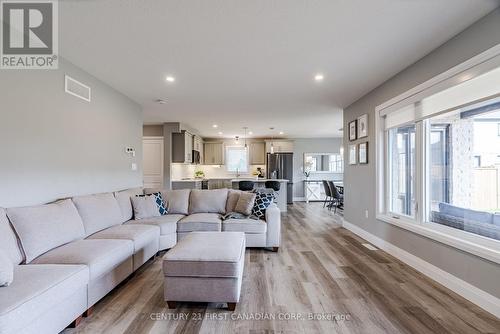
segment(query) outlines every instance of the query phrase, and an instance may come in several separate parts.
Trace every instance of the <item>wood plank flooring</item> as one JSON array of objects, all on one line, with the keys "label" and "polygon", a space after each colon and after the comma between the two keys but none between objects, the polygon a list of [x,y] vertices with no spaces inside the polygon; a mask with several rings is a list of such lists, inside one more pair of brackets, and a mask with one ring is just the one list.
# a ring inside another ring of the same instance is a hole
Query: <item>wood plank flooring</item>
[{"label": "wood plank flooring", "polygon": [[64,334],[83,333],[250,333],[465,333],[500,333],[500,320],[394,258],[381,250],[370,250],[361,244],[368,242],[341,227],[341,217],[323,208],[321,203],[295,203],[282,217],[282,245],[278,253],[260,249],[247,249],[241,300],[234,313],[221,308],[226,304],[181,303],[176,310],[168,310],[163,299],[163,279],[161,271],[161,258],[149,262],[132,277],[97,304],[93,314],[87,318],[75,329],[67,329]]}]

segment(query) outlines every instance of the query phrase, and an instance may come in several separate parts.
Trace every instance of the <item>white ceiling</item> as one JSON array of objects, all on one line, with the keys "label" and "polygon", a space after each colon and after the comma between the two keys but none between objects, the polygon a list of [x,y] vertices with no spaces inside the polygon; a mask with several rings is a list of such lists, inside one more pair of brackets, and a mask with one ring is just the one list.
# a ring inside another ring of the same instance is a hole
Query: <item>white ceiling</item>
[{"label": "white ceiling", "polygon": [[[216,137],[219,130],[226,136],[242,135],[242,127],[247,126],[258,136],[271,136],[270,127],[275,127],[274,135],[283,130],[288,137],[324,137],[341,136],[342,116],[341,109],[428,53],[498,6],[497,0],[212,0],[148,0],[95,0],[91,1],[60,1],[60,54],[144,106],[144,123],[180,121],[200,131],[203,136]],[[313,80],[314,74],[322,72],[325,80],[319,84]],[[164,80],[167,75],[173,75],[177,80],[170,84]],[[162,105],[155,103],[156,99],[168,100]],[[219,125],[218,129],[211,128],[214,123]]]}]

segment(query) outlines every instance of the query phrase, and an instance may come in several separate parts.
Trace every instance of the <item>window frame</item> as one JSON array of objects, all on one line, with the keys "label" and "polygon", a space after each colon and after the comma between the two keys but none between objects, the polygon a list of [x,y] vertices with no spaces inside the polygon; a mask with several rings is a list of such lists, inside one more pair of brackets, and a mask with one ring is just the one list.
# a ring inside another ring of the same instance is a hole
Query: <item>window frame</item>
[{"label": "window frame", "polygon": [[392,213],[390,209],[390,178],[389,169],[386,164],[389,160],[389,132],[385,128],[385,115],[392,110],[396,110],[406,104],[437,93],[460,83],[468,79],[476,77],[500,66],[500,44],[492,48],[388,101],[383,103],[375,108],[375,132],[377,192],[376,201],[376,219],[399,227],[496,263],[500,264],[500,241],[428,221],[429,211],[426,200],[430,195],[430,178],[426,172],[430,164],[430,150],[426,148],[430,145],[430,123],[428,119],[410,122],[416,126],[415,151],[415,178],[414,182],[415,210],[415,217],[411,217]]},{"label": "window frame", "polygon": [[246,158],[246,170],[244,171],[233,171],[229,169],[229,165],[226,160],[226,170],[227,172],[235,175],[238,174],[245,174],[249,173],[250,170],[249,165],[249,151],[246,147],[239,145],[229,145],[225,147],[225,152],[226,159],[229,157],[228,151],[234,149],[240,149],[240,150],[245,152]]}]

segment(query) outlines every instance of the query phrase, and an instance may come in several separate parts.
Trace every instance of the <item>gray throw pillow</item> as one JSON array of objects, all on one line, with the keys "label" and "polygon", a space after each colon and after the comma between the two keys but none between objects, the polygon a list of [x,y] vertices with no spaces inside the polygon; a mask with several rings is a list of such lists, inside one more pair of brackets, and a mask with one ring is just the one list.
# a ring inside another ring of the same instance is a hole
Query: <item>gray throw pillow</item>
[{"label": "gray throw pillow", "polygon": [[236,204],[234,211],[245,215],[248,216],[252,213],[252,209],[253,209],[256,197],[255,193],[246,192],[242,192],[239,196],[239,198]]},{"label": "gray throw pillow", "polygon": [[240,195],[241,192],[242,194],[242,191],[233,189],[229,189],[227,198],[226,207],[226,212],[229,213],[234,212],[235,210],[236,205]]},{"label": "gray throw pillow", "polygon": [[13,263],[4,251],[0,250],[0,287],[3,287],[8,286],[12,283],[14,270]]},{"label": "gray throw pillow", "polygon": [[159,211],[158,206],[156,202],[156,197],[153,195],[149,195],[143,196],[132,197],[132,203],[134,211],[134,216],[135,220],[146,219],[144,218],[160,217],[161,215]]}]

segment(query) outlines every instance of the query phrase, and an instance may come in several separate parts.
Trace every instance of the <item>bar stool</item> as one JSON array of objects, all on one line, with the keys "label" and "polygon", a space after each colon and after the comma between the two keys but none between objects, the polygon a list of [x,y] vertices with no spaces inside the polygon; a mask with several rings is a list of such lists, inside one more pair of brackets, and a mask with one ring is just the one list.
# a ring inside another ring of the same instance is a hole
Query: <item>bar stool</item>
[{"label": "bar stool", "polygon": [[238,185],[239,189],[239,190],[244,191],[251,191],[254,189],[255,183],[254,181],[239,181]]},{"label": "bar stool", "polygon": [[275,191],[279,191],[280,189],[280,182],[276,181],[266,181],[265,184],[265,188],[269,188],[274,190]]}]

